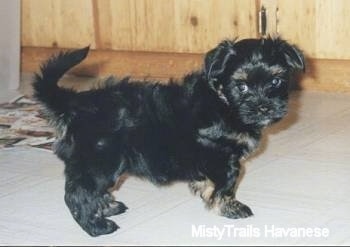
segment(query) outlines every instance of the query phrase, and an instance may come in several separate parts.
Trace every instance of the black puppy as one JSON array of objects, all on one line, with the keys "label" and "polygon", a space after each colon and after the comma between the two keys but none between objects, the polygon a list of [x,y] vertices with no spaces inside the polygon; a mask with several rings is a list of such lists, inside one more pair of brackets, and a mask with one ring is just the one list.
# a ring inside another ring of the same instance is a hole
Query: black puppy
[{"label": "black puppy", "polygon": [[291,75],[300,70],[304,70],[304,57],[298,49],[279,38],[268,38],[264,39],[249,39],[238,41],[224,41],[206,54],[203,69],[185,76],[181,84],[170,82],[166,85],[140,81],[118,80],[112,77],[106,80],[106,86],[86,92],[76,92],[70,89],[58,87],[57,82],[63,74],[86,57],[89,48],[58,54],[47,61],[41,68],[41,75],[37,74],[34,81],[35,97],[45,106],[48,119],[57,130],[57,141],[54,146],[54,150],[58,157],[65,162],[65,201],[74,218],[85,231],[93,236],[111,233],[118,229],[117,225],[106,217],[122,213],[128,208],[122,203],[114,200],[107,190],[125,173],[148,179],[156,185],[163,185],[175,181],[188,181],[192,191],[200,195],[209,209],[229,218],[244,218],[252,215],[251,209],[235,199],[235,187],[240,169],[240,159],[255,150],[258,144],[264,127],[281,119],[287,111],[288,86]]}]

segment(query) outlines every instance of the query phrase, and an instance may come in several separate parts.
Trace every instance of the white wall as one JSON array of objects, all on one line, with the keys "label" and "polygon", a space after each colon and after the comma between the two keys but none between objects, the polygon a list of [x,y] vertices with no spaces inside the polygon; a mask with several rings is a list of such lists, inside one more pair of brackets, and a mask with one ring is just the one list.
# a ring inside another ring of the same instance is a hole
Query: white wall
[{"label": "white wall", "polygon": [[20,77],[20,0],[0,0],[0,91],[4,91],[17,89],[19,85]]}]

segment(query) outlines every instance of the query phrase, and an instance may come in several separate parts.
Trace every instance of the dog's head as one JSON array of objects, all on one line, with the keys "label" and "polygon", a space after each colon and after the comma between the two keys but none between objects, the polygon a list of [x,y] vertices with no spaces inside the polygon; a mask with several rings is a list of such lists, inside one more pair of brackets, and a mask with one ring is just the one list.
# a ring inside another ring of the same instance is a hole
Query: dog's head
[{"label": "dog's head", "polygon": [[305,67],[304,58],[301,52],[294,46],[279,38],[268,38],[264,39],[247,39],[239,41],[225,41],[221,43],[215,48],[206,54],[204,65],[204,73],[211,89],[215,91],[218,97],[236,113],[244,124],[263,126],[280,120],[287,112],[289,86],[291,75],[300,70],[304,71]]}]

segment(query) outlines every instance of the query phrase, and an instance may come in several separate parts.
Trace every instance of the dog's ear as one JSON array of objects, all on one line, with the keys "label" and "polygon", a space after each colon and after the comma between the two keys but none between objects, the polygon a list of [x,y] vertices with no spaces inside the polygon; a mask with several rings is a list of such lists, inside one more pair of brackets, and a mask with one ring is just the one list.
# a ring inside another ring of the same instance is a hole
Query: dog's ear
[{"label": "dog's ear", "polygon": [[287,43],[288,42],[282,42],[280,45],[280,50],[282,53],[286,62],[292,69],[297,70],[301,70],[305,72],[305,59],[303,53],[296,47]]},{"label": "dog's ear", "polygon": [[206,76],[208,80],[213,80],[217,79],[218,76],[224,72],[227,66],[228,61],[234,56],[236,55],[236,53],[234,47],[234,41],[230,41],[226,40],[226,41],[221,42],[217,47],[211,50],[206,54],[204,62],[204,71]]}]

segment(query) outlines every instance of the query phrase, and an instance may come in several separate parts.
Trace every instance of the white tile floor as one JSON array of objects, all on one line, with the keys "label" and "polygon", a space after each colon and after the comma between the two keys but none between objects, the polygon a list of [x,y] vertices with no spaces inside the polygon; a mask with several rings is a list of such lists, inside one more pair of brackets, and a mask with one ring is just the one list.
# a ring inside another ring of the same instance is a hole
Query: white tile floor
[{"label": "white tile floor", "polygon": [[[151,245],[155,244],[192,245],[280,245],[284,244],[311,245],[350,245],[350,95],[342,94],[305,92],[292,98],[290,113],[286,119],[268,130],[260,152],[245,163],[246,172],[238,190],[238,198],[253,209],[255,216],[247,219],[239,220],[232,220],[221,217],[205,210],[200,199],[191,195],[186,184],[179,183],[167,188],[156,188],[152,184],[131,178],[114,194],[130,208],[126,213],[113,218],[121,228],[116,233],[96,238],[89,237],[73,220],[63,201],[64,190],[63,165],[51,152],[32,148],[16,148],[0,150],[0,245]],[[307,227],[314,233],[321,228],[326,229],[322,236],[292,236],[293,227],[301,231]],[[206,235],[195,236],[193,230],[199,230],[201,225],[206,227]],[[278,228],[289,232],[288,237],[278,237]],[[224,232],[221,238],[210,230],[215,227]],[[269,231],[275,226],[275,236]]]}]

